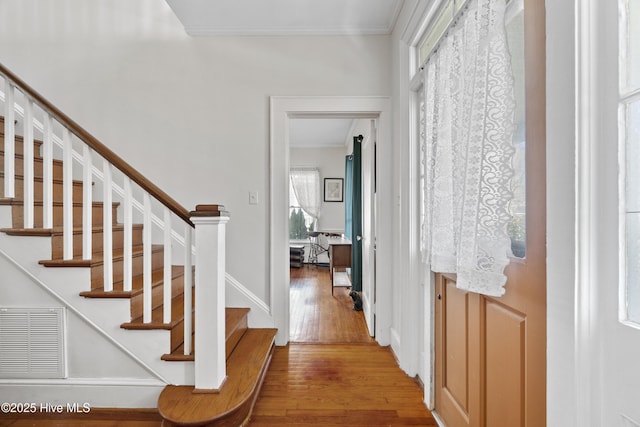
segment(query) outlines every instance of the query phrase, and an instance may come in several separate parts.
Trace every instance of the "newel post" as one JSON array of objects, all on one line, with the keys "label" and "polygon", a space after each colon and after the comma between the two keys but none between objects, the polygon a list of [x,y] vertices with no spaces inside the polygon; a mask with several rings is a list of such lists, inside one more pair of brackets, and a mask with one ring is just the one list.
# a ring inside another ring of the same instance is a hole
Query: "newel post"
[{"label": "newel post", "polygon": [[195,354],[195,392],[215,392],[220,389],[226,377],[225,333],[225,231],[229,216],[222,205],[197,205],[195,211],[190,212],[190,218],[195,226],[195,341],[197,347]]}]

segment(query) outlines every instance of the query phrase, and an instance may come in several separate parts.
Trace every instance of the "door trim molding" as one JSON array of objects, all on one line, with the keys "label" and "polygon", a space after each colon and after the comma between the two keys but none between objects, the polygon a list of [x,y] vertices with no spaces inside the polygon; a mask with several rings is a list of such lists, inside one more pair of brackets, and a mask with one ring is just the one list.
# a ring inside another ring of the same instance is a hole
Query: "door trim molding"
[{"label": "door trim molding", "polygon": [[575,76],[576,134],[576,257],[574,290],[575,294],[575,313],[574,322],[575,344],[574,350],[575,372],[575,397],[576,401],[575,414],[576,425],[582,426],[599,425],[599,410],[592,391],[599,388],[596,372],[598,363],[597,359],[598,349],[596,345],[598,290],[597,286],[599,261],[596,252],[598,218],[593,214],[598,211],[597,198],[599,177],[597,163],[599,122],[598,101],[598,41],[597,23],[598,17],[598,0],[580,0],[575,2],[576,18]]},{"label": "door trim molding", "polygon": [[[278,332],[276,338],[276,345],[286,345],[289,340],[289,287],[288,224],[286,209],[288,204],[289,136],[289,120],[298,117],[329,117],[372,118],[378,120],[378,195],[377,200],[378,224],[378,259],[393,260],[393,232],[393,196],[391,110],[390,97],[296,96],[271,96],[270,101],[270,172],[269,197],[270,201],[269,220],[270,227],[269,242],[269,270],[270,304]],[[379,262],[376,268],[377,283],[376,326],[375,336],[379,344],[383,346],[389,345],[392,316],[392,262]]]}]

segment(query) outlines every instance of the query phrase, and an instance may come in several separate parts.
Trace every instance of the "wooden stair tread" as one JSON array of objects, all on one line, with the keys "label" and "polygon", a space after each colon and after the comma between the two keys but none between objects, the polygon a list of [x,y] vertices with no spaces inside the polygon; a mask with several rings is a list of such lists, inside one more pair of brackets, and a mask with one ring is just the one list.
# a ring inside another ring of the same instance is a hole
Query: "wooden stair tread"
[{"label": "wooden stair tread", "polygon": [[[171,323],[164,323],[163,320],[164,306],[161,304],[152,310],[151,321],[150,323],[144,323],[142,315],[128,322],[123,323],[119,326],[124,329],[140,330],[163,329],[171,329],[183,322],[184,316],[184,298],[183,293],[172,298],[171,311]],[[193,296],[191,301],[194,301]],[[192,314],[194,311],[192,307]]]},{"label": "wooden stair tread", "polygon": [[[227,307],[225,310],[225,329],[226,357],[228,358],[247,329],[247,321],[246,317],[250,310],[249,308],[239,308]],[[160,359],[167,361],[194,361],[194,354],[184,355],[184,342],[172,352],[164,355]],[[192,335],[192,343],[195,343],[195,337]]]},{"label": "wooden stair tread", "polygon": [[[4,118],[0,118],[0,122],[2,122],[3,126],[0,126],[0,135],[3,139],[2,146],[4,147],[4,135],[5,137],[4,129]],[[16,134],[14,135],[15,139],[15,143],[19,142],[23,143],[25,138],[21,135]],[[41,146],[45,143],[42,140],[34,138],[34,145]],[[17,121],[16,119],[16,123],[17,125]]]},{"label": "wooden stair tread", "polygon": [[[75,256],[70,260],[43,260],[39,261],[39,264],[49,267],[91,267],[103,264],[102,252],[91,254],[94,255],[91,260],[85,260],[80,256]],[[121,261],[124,257],[124,249],[113,249],[113,261]],[[133,257],[142,256],[143,252],[143,245],[137,245],[132,247]],[[162,245],[152,245],[152,253],[162,252],[164,248]]]},{"label": "wooden stair tread", "polygon": [[31,228],[27,229],[21,228],[2,228],[0,231],[8,235],[15,236],[29,236],[50,237],[53,233],[53,229],[49,228]]},{"label": "wooden stair tread", "polygon": [[[54,177],[53,176],[52,181],[53,183],[62,185],[63,183],[63,179]],[[23,174],[15,173],[14,176],[15,179],[24,181],[24,176]],[[45,181],[43,177],[38,175],[34,175],[34,181],[41,182]],[[72,181],[74,186],[81,186],[83,185],[83,181],[81,180],[74,180]],[[4,170],[0,170],[0,178],[4,178]],[[90,184],[95,185],[94,181]]]},{"label": "wooden stair tread", "polygon": [[[52,228],[31,228],[27,229],[23,228],[4,228],[0,229],[0,232],[3,232],[9,235],[18,236],[46,236],[63,235],[63,227],[54,227]],[[92,226],[92,233],[101,233],[104,231],[104,227],[100,226]],[[123,224],[114,224],[111,230],[118,231],[125,229]],[[84,228],[80,227],[73,227],[72,234],[82,234]],[[141,224],[133,224],[131,229],[142,229],[143,225]]]},{"label": "wooden stair tread", "polygon": [[218,393],[194,393],[194,386],[168,386],[161,392],[158,402],[158,411],[164,419],[176,425],[210,425],[239,426],[249,418],[270,361],[277,329],[248,329],[227,361],[227,378]]},{"label": "wooden stair tread", "polygon": [[[0,205],[20,206],[24,206],[24,200],[16,198],[0,198]],[[100,201],[93,201],[92,203],[94,207],[100,207],[104,205],[104,203]],[[53,201],[53,206],[58,207],[63,207],[63,201]],[[35,200],[33,205],[40,207],[45,203],[41,200]],[[77,202],[73,202],[74,207],[83,207],[83,202],[79,201]],[[117,208],[120,204],[120,202],[113,202],[112,206]]]},{"label": "wooden stair tread", "polygon": [[[114,289],[113,291],[107,291],[96,289],[89,291],[81,292],[80,296],[91,298],[130,298],[143,292],[142,290],[144,278],[142,275],[132,277],[132,290],[130,291],[115,290],[116,289],[122,289],[122,281],[118,281],[114,282]],[[159,286],[163,286],[164,282],[164,268],[158,269],[152,271],[152,289]],[[172,279],[175,279],[183,275],[184,270],[183,266],[174,266],[172,268]]]}]

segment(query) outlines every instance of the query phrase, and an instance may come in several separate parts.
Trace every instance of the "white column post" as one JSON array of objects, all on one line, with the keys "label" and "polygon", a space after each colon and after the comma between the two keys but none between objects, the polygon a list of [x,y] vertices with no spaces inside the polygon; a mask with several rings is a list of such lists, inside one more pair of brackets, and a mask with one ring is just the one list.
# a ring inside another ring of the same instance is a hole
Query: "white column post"
[{"label": "white column post", "polygon": [[113,291],[114,274],[113,273],[113,216],[112,207],[113,205],[112,174],[111,164],[105,159],[103,161],[103,291],[108,292]]},{"label": "white column post", "polygon": [[213,392],[220,389],[226,377],[225,336],[225,230],[229,217],[223,206],[215,205],[198,205],[195,211],[191,212],[191,219],[195,226],[196,255],[195,260],[195,341],[197,345],[195,360],[195,390],[202,392]]},{"label": "white column post", "polygon": [[29,229],[34,228],[34,203],[34,178],[35,174],[34,169],[34,142],[33,119],[33,101],[26,96],[24,111],[24,126],[23,149],[23,183],[24,189],[23,200],[24,222],[24,228]]},{"label": "white column post", "polygon": [[53,142],[53,125],[51,116],[46,112],[44,112],[44,126],[43,149],[42,153],[43,161],[43,228],[53,228]]},{"label": "white column post", "polygon": [[185,223],[184,247],[184,308],[184,355],[191,355],[192,339],[192,312],[191,308],[193,304],[192,300],[193,284],[193,278],[192,273],[193,269],[192,254],[192,242],[193,230],[190,224]]},{"label": "white column post", "polygon": [[73,158],[73,149],[71,135],[69,129],[65,127],[63,131],[63,256],[64,260],[69,260],[73,259],[73,174],[72,170]]},{"label": "white column post", "polygon": [[15,88],[8,78],[4,76],[5,84],[5,100],[4,123],[4,158],[5,164],[4,175],[5,181],[4,198],[15,198],[15,109],[14,94]]}]

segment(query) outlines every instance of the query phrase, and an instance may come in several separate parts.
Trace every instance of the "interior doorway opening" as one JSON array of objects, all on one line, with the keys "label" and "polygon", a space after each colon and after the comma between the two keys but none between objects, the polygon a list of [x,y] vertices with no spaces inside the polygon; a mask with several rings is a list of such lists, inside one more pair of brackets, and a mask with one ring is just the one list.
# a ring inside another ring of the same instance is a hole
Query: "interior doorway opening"
[{"label": "interior doorway opening", "polygon": [[[375,273],[373,269],[375,252],[371,251],[362,257],[362,247],[375,240],[371,204],[375,192],[374,159],[375,131],[374,120],[354,117],[320,117],[292,118],[289,123],[289,202],[288,206],[290,263],[290,341],[295,342],[319,342],[328,343],[371,342],[374,328],[368,328],[363,314],[363,266],[370,268],[364,274],[368,299],[373,298]],[[363,145],[367,154],[363,168]],[[363,202],[369,202],[369,209],[363,209]],[[365,235],[362,224],[368,225]]]},{"label": "interior doorway opening", "polygon": [[[384,151],[390,151],[390,100],[385,97],[272,97],[271,102],[271,225],[270,278],[273,316],[278,330],[277,345],[285,345],[290,339],[290,313],[291,297],[290,293],[289,230],[289,172],[291,165],[290,146],[291,130],[290,125],[293,120],[313,118],[343,118],[376,120],[378,136],[377,141],[387,141],[386,148],[381,151],[378,147],[378,158],[390,160],[392,155],[385,155]],[[384,280],[385,286],[376,290],[379,295],[384,293],[383,303],[377,306],[377,324],[371,330],[371,334],[376,336],[376,341],[382,345],[389,345],[389,333],[391,318],[390,280]],[[375,203],[389,207],[392,203],[385,203],[386,199],[391,200],[392,187],[389,175]],[[386,253],[391,251],[391,229],[385,229],[382,233],[378,233],[377,241],[387,242],[383,251],[385,256],[391,259],[391,255]],[[379,263],[373,266],[375,277],[390,277],[391,265]],[[388,221],[393,217],[390,209],[386,209],[378,215]],[[390,176],[391,164],[386,168]]]}]

